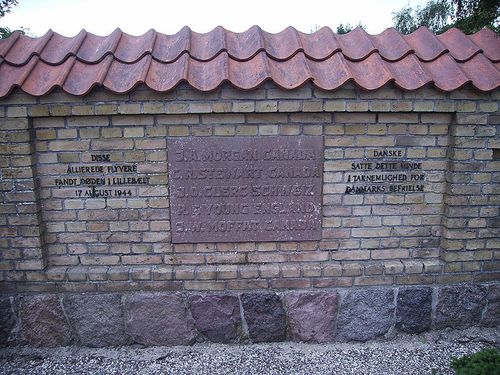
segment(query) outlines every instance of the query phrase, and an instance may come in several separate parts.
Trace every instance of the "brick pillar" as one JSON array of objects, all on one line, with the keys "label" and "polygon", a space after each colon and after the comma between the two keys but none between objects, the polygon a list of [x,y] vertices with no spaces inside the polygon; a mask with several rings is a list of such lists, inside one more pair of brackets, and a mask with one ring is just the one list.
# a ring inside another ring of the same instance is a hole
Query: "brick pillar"
[{"label": "brick pillar", "polygon": [[[445,208],[443,220],[442,259],[446,262],[445,271],[455,273],[451,281],[466,281],[474,279],[491,280],[499,278],[494,272],[498,267],[498,249],[500,245],[498,224],[499,212],[498,178],[500,161],[494,161],[494,150],[499,147],[498,132],[499,132],[498,117],[484,112],[484,105],[479,102],[479,112],[458,113],[451,128],[451,142],[449,150],[449,169],[446,177],[447,183],[447,190],[445,198]],[[470,103],[468,110],[473,110],[477,107],[475,102],[462,102],[462,108],[466,103]],[[474,276],[472,272],[481,272]]]},{"label": "brick pillar", "polygon": [[[0,270],[7,271],[43,270],[47,263],[44,255],[42,235],[42,225],[40,215],[41,209],[37,195],[35,172],[35,154],[32,131],[25,106],[10,106],[0,119]],[[22,272],[7,272],[4,278],[8,280],[18,280],[24,277]]]}]

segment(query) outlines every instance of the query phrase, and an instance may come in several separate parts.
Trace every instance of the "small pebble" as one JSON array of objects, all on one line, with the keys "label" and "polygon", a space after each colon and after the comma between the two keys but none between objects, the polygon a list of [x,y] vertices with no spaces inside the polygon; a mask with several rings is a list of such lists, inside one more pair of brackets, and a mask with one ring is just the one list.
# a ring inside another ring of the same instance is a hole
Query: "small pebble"
[{"label": "small pebble", "polygon": [[439,338],[435,340],[425,336],[407,336],[388,341],[376,341],[365,343],[331,343],[327,344],[281,343],[243,345],[198,344],[191,347],[159,347],[143,348],[131,347],[109,348],[96,348],[70,347],[47,349],[41,349],[21,347],[0,349],[0,375],[10,374],[63,375],[69,374],[130,375],[142,374],[146,375],[189,374],[206,375],[229,374],[267,375],[288,374],[292,375],[355,374],[381,374],[386,375],[417,374],[436,374],[445,375],[454,373],[450,366],[451,358],[474,353],[483,348],[494,345],[494,343],[477,340],[461,340],[455,337],[449,340]]}]

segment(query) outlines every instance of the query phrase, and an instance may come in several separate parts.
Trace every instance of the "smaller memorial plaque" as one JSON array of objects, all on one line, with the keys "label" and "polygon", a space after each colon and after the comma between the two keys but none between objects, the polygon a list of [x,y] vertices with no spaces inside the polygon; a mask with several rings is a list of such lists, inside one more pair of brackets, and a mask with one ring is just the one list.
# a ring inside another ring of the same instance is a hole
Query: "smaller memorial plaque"
[{"label": "smaller memorial plaque", "polygon": [[273,241],[321,240],[321,195],[323,164],[323,139],[319,136],[268,136],[264,137],[210,137],[169,139],[168,146],[170,199],[172,243]]}]

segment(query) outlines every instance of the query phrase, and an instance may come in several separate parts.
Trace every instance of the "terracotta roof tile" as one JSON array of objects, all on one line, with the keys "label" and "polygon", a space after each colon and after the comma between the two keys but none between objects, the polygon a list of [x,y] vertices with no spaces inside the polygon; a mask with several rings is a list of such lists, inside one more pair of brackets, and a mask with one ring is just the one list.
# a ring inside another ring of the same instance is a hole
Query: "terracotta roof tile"
[{"label": "terracotta roof tile", "polygon": [[72,38],[64,37],[56,33],[52,34],[52,36],[45,46],[40,54],[41,60],[49,64],[53,65],[57,65],[71,56],[75,56],[80,48],[86,36],[86,32],[82,30],[79,34]]},{"label": "terracotta roof tile", "polygon": [[439,39],[446,47],[455,60],[460,61],[466,61],[470,59],[475,55],[481,51],[478,45],[471,41],[471,39],[461,31],[459,29],[453,28],[438,36]]},{"label": "terracotta roof tile", "polygon": [[370,35],[360,28],[343,35],[337,35],[328,28],[323,28],[312,34],[304,34],[290,27],[277,34],[270,34],[255,26],[242,33],[234,33],[219,27],[206,34],[195,33],[186,27],[173,35],[165,35],[152,30],[140,36],[129,35],[118,29],[108,36],[97,36],[82,30],[78,35],[68,38],[50,31],[41,38],[31,38],[15,33],[10,37],[0,41],[0,97],[4,97],[17,87],[32,95],[44,95],[57,86],[74,95],[85,95],[97,84],[117,93],[130,92],[136,85],[144,83],[152,89],[161,92],[171,90],[184,81],[201,91],[211,91],[226,81],[241,89],[254,89],[268,79],[286,89],[293,89],[308,81],[323,89],[334,90],[351,80],[364,89],[373,91],[391,81],[405,90],[414,90],[431,83],[443,91],[452,91],[468,83],[485,92],[500,87],[500,40],[493,31],[485,29],[469,36],[456,29],[452,29],[437,37],[424,27],[409,35],[401,35],[394,29],[389,29],[378,35]]},{"label": "terracotta roof tile", "polygon": [[474,34],[469,36],[472,41],[481,48],[485,56],[492,61],[496,62],[500,62],[500,58],[499,37],[494,32],[489,29],[484,29]]},{"label": "terracotta roof tile", "polygon": [[88,33],[76,55],[78,60],[89,63],[94,63],[98,62],[102,60],[106,54],[113,54],[117,47],[122,34],[122,32],[118,29],[108,36],[103,37]]},{"label": "terracotta roof tile", "polygon": [[389,28],[382,33],[378,35],[373,35],[372,37],[373,43],[376,48],[380,54],[385,59],[389,61],[395,61],[399,60],[405,56],[412,52],[412,48],[407,42],[403,35],[400,34],[397,30],[393,28]]}]

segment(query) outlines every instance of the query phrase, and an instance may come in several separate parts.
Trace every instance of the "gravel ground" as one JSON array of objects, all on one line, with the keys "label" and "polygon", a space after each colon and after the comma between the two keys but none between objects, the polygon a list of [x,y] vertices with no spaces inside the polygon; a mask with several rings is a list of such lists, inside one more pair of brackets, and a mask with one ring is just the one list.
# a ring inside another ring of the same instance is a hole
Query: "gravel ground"
[{"label": "gravel ground", "polygon": [[415,336],[397,336],[388,341],[375,341],[367,343],[344,343],[322,344],[282,343],[243,345],[200,344],[190,347],[155,347],[149,348],[131,347],[96,349],[77,347],[70,347],[51,349],[11,348],[0,350],[0,374],[45,374],[49,375],[68,374],[111,374],[115,375],[140,374],[211,374],[260,374],[264,375],[279,374],[322,374],[413,374],[454,374],[449,365],[451,358],[473,353],[485,347],[499,345],[499,330],[482,330],[472,329],[464,331],[452,331]]}]

